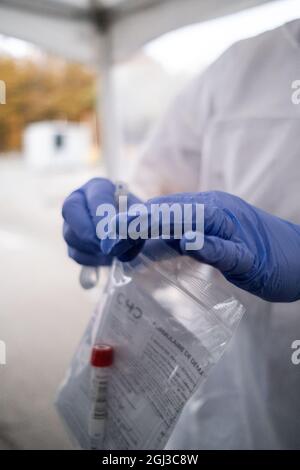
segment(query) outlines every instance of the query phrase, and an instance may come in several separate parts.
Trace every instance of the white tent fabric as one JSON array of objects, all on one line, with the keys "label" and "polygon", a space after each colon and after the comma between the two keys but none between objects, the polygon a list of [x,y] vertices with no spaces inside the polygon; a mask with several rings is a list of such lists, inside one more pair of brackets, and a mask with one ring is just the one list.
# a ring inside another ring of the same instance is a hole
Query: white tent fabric
[{"label": "white tent fabric", "polygon": [[109,44],[110,56],[110,61],[118,61],[123,59],[147,42],[169,31],[194,23],[235,12],[256,5],[265,3],[269,0],[99,0],[0,0],[0,33],[12,36],[29,41],[49,51],[67,58],[86,63],[98,63],[101,56],[100,51]]},{"label": "white tent fabric", "polygon": [[39,46],[47,51],[61,56],[68,59],[86,63],[91,63],[95,60],[96,32],[93,23],[89,17],[88,0],[74,0],[70,1],[62,0],[0,0],[0,33],[28,41]]}]

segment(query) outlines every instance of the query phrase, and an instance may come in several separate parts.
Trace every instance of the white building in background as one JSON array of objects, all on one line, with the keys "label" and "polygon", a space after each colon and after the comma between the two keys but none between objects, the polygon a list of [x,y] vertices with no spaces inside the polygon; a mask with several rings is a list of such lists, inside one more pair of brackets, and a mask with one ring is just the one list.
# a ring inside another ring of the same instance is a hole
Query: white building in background
[{"label": "white building in background", "polygon": [[23,136],[23,152],[26,163],[32,167],[38,169],[57,169],[78,166],[82,164],[88,163],[92,146],[92,137],[90,128],[87,124],[71,123],[63,121],[45,121],[30,124],[25,130]]}]

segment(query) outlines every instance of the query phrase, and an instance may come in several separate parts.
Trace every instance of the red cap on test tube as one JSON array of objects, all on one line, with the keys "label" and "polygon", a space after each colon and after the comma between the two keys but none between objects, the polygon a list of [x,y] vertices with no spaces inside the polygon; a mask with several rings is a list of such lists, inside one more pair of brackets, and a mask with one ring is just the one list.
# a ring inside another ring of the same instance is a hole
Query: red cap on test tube
[{"label": "red cap on test tube", "polygon": [[104,344],[100,344],[93,347],[91,356],[90,363],[93,367],[108,367],[112,365],[113,364],[114,352],[113,348],[111,346]]}]

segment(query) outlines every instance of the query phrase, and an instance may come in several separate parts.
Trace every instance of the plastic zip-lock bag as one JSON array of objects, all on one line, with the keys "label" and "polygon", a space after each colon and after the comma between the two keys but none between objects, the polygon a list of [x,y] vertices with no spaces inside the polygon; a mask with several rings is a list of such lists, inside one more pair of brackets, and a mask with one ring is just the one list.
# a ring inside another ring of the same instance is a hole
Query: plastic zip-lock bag
[{"label": "plastic zip-lock bag", "polygon": [[[81,448],[116,449],[164,449],[184,406],[199,386],[207,377],[212,366],[220,359],[244,312],[244,308],[238,300],[205,280],[201,274],[199,263],[187,257],[180,256],[163,242],[149,241],[140,255],[128,263],[114,262],[110,277],[96,310],[85,333],[58,394],[57,403],[59,411],[71,433]],[[95,436],[91,436],[89,429],[91,398],[91,375],[90,356],[93,345],[108,344],[114,349],[114,361],[110,371],[105,402],[106,409],[104,438],[95,443]]]}]

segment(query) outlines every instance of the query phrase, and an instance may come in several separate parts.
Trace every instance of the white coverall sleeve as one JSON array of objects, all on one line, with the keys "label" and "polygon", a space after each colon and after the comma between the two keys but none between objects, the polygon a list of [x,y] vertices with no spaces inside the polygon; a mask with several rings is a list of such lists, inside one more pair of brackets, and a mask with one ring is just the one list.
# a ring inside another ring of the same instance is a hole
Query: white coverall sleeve
[{"label": "white coverall sleeve", "polygon": [[144,150],[141,154],[134,169],[131,184],[132,191],[143,199],[169,193],[199,190],[198,186],[201,162],[201,142],[205,127],[212,110],[211,97],[208,89],[209,79],[208,81],[209,70],[192,81],[174,101],[151,137]]}]

